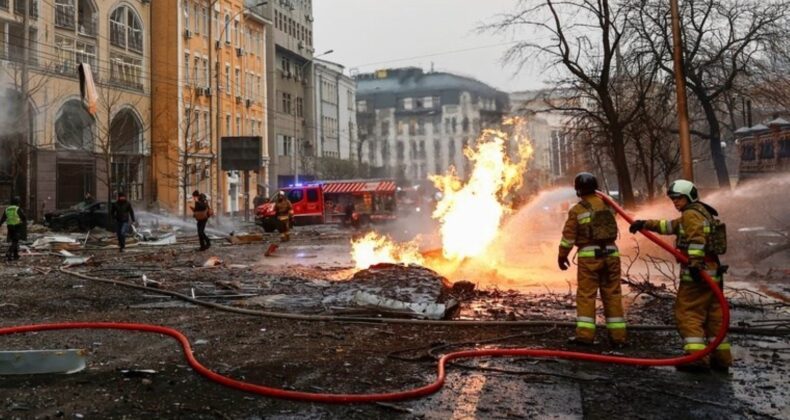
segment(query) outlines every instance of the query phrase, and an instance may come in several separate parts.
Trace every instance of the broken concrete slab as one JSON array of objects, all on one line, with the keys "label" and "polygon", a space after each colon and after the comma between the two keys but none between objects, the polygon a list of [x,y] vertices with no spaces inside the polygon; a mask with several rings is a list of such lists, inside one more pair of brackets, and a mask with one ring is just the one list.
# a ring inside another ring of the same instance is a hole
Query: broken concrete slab
[{"label": "broken concrete slab", "polygon": [[72,256],[65,258],[63,262],[63,267],[68,268],[83,265],[89,262],[92,258],[92,256],[84,256],[86,257],[78,256]]},{"label": "broken concrete slab", "polygon": [[54,373],[69,374],[81,371],[86,368],[86,363],[85,358],[86,350],[82,349],[66,349],[64,350],[32,350],[10,351],[0,351],[0,375],[12,375],[45,374]]},{"label": "broken concrete slab", "polygon": [[66,236],[62,236],[46,236],[35,240],[31,246],[35,249],[56,249],[54,250],[69,249],[71,250],[80,248],[80,243],[76,239]]},{"label": "broken concrete slab", "polygon": [[173,245],[177,243],[176,234],[171,234],[156,240],[145,240],[140,242],[140,246],[160,246]]}]

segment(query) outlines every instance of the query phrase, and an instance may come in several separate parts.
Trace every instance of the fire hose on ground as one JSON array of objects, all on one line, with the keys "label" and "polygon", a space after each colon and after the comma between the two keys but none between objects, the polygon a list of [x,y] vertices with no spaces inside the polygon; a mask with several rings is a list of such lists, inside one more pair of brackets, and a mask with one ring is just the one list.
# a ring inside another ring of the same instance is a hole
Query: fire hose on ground
[{"label": "fire hose on ground", "polygon": [[[721,327],[716,336],[703,350],[690,354],[667,358],[642,358],[608,355],[549,349],[486,349],[455,351],[442,355],[437,364],[437,376],[434,382],[423,386],[404,391],[367,394],[338,394],[316,393],[282,389],[240,381],[217,373],[204,366],[194,357],[189,340],[184,334],[172,328],[157,325],[132,323],[94,322],[74,322],[30,325],[0,328],[0,335],[59,330],[90,329],[108,329],[155,333],[170,336],[180,343],[188,363],[196,372],[213,381],[231,388],[264,396],[310,402],[333,403],[367,403],[403,400],[426,396],[437,392],[444,385],[446,374],[445,367],[448,362],[458,359],[488,357],[530,357],[555,358],[603,363],[611,363],[638,366],[675,366],[695,362],[710,354],[725,338],[728,329],[730,317],[729,307],[722,291],[717,284],[706,272],[701,271],[704,281],[710,286],[721,305],[722,315]],[[642,231],[645,236],[672,254],[679,262],[688,262],[685,256],[650,232]],[[607,195],[598,194],[627,221],[632,224],[633,219]]]}]

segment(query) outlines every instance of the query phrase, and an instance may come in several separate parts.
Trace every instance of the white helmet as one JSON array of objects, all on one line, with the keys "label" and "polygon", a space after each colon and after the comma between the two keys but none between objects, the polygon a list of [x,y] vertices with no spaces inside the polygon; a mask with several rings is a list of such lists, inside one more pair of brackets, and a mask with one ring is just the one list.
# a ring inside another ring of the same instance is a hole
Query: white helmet
[{"label": "white helmet", "polygon": [[670,184],[667,194],[670,198],[674,198],[684,196],[692,203],[698,201],[699,197],[697,189],[693,183],[686,180],[681,179],[675,181]]}]

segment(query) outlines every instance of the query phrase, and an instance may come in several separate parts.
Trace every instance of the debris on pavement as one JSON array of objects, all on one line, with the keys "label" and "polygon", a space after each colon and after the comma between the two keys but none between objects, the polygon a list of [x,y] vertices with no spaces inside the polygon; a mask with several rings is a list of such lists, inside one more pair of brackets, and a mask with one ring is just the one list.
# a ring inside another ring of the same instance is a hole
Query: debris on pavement
[{"label": "debris on pavement", "polygon": [[239,234],[228,235],[228,241],[232,244],[236,245],[245,244],[259,243],[263,241],[263,234],[245,234],[237,235]]},{"label": "debris on pavement", "polygon": [[203,265],[204,268],[208,268],[220,266],[223,264],[223,260],[216,256],[212,256],[205,261]]},{"label": "debris on pavement", "polygon": [[440,303],[415,303],[405,302],[380,296],[362,291],[358,291],[354,297],[354,303],[362,307],[369,308],[374,308],[392,314],[399,314],[431,319],[442,319],[445,315],[448,306],[456,306],[454,301],[447,305]]},{"label": "debris on pavement", "polygon": [[67,349],[63,350],[30,350],[0,351],[0,375],[14,375],[47,374],[53,373],[68,374],[74,373],[85,369],[86,365],[85,357],[86,351],[83,349]]}]

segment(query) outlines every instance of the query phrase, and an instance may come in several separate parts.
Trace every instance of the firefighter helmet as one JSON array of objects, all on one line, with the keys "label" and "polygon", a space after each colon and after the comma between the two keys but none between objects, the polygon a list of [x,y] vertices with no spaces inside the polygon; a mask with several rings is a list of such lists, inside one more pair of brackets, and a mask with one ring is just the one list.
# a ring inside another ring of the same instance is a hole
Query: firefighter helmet
[{"label": "firefighter helmet", "polygon": [[278,197],[284,197],[285,195],[284,191],[278,191]]},{"label": "firefighter helmet", "polygon": [[588,172],[582,172],[577,174],[574,180],[574,187],[576,191],[577,196],[580,196],[592,194],[598,189],[598,182],[595,176]]},{"label": "firefighter helmet", "polygon": [[688,199],[690,203],[697,202],[699,199],[699,197],[697,189],[693,183],[686,180],[680,179],[671,183],[667,191],[667,195],[671,198],[675,198],[684,196]]}]

